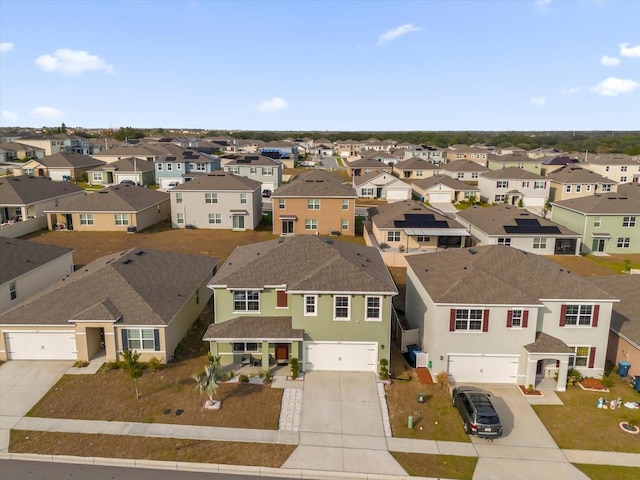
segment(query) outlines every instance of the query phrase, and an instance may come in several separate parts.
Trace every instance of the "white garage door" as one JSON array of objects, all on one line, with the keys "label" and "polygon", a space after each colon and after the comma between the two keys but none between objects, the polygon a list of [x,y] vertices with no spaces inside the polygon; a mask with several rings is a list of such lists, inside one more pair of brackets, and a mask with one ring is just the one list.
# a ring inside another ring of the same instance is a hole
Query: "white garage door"
[{"label": "white garage door", "polygon": [[429,203],[450,203],[451,201],[451,194],[449,193],[430,193],[428,199]]},{"label": "white garage door", "polygon": [[18,360],[73,360],[77,359],[77,352],[75,336],[75,331],[72,330],[68,331],[46,332],[5,332],[5,342],[9,359]]},{"label": "white garage door", "polygon": [[165,188],[167,188],[171,182],[176,182],[181,183],[179,178],[161,178],[160,181],[160,187]]},{"label": "white garage door", "polygon": [[66,178],[63,177],[71,177],[71,171],[69,170],[51,170],[49,171],[49,175],[53,181],[62,181]]},{"label": "white garage door", "polygon": [[269,190],[272,192],[275,190],[274,185],[274,183],[263,183],[261,187],[261,191],[268,190]]},{"label": "white garage door", "polygon": [[305,342],[305,371],[318,370],[341,371],[377,371],[377,343],[335,342]]},{"label": "white garage door", "polygon": [[409,200],[411,199],[411,190],[387,190],[387,201],[390,202]]},{"label": "white garage door", "polygon": [[138,175],[134,174],[119,174],[121,175],[117,175],[117,183],[121,183],[124,180],[130,180],[136,182],[137,182]]},{"label": "white garage door", "polygon": [[448,371],[452,382],[491,383],[516,383],[518,370],[518,356],[476,355],[449,355],[448,360]]}]

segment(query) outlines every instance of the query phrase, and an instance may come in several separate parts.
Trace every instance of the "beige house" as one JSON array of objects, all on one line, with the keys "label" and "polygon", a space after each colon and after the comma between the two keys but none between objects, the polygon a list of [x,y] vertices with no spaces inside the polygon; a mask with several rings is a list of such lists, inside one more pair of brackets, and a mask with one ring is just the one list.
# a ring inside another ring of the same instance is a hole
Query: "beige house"
[{"label": "beige house", "polygon": [[632,156],[621,154],[602,154],[598,155],[590,153],[588,154],[582,154],[578,155],[584,167],[602,176],[620,183],[636,182],[640,181],[640,155]]},{"label": "beige house", "polygon": [[443,174],[460,181],[465,182],[471,185],[477,185],[479,176],[480,175],[489,171],[487,167],[470,160],[454,160],[442,166]]},{"label": "beige house", "polygon": [[19,160],[23,160],[27,158],[43,158],[45,155],[44,149],[39,148],[15,142],[0,142],[0,162],[5,162]]},{"label": "beige house", "polygon": [[446,158],[448,163],[457,160],[469,160],[481,165],[486,165],[486,163],[489,153],[487,149],[462,145],[455,145],[446,150]]},{"label": "beige house", "polygon": [[431,162],[418,157],[412,157],[394,164],[392,172],[400,178],[406,181],[413,181],[431,177],[440,174],[442,170],[440,166],[438,166]]},{"label": "beige house", "polygon": [[104,231],[119,231],[133,233],[170,218],[170,194],[132,185],[115,185],[78,199],[62,207],[52,208],[45,211],[49,230]]},{"label": "beige house", "polygon": [[106,163],[90,156],[76,153],[61,152],[39,159],[33,159],[25,163],[19,171],[23,175],[40,177],[44,176],[56,181],[72,180],[73,181],[79,180],[83,174],[90,170],[103,167]]},{"label": "beige house", "polygon": [[393,167],[381,161],[373,158],[361,158],[347,163],[347,170],[350,176],[352,177],[364,175],[375,172],[378,173],[391,173]]},{"label": "beige house", "polygon": [[446,175],[437,175],[427,178],[417,180],[412,183],[412,187],[414,194],[424,201],[432,204],[437,203],[456,203],[470,198],[475,196],[478,200],[480,190],[476,187]]},{"label": "beige house", "polygon": [[296,234],[319,235],[354,235],[355,206],[356,192],[351,186],[343,183],[342,178],[334,174],[321,170],[310,170],[280,187],[272,194],[273,212],[273,234],[278,235],[292,235]]},{"label": "beige house", "polygon": [[550,179],[549,201],[556,201],[566,200],[595,194],[605,192],[617,192],[617,183],[590,170],[574,165],[566,165],[545,176]]},{"label": "beige house", "polygon": [[147,361],[154,357],[164,363],[172,359],[177,346],[206,305],[212,294],[207,285],[215,271],[219,259],[209,257],[150,250],[132,249],[99,258],[16,307],[0,314],[0,360],[87,360],[105,355],[107,361],[120,360],[119,352],[133,350],[141,354],[140,361]]}]

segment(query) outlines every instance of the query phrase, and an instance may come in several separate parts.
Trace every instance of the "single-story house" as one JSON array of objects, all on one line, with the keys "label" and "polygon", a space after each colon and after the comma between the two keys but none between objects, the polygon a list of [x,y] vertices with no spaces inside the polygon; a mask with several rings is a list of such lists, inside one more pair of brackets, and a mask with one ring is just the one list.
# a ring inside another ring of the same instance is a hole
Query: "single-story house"
[{"label": "single-story house", "polygon": [[391,174],[384,172],[373,172],[360,176],[353,176],[353,186],[357,193],[359,198],[386,199],[389,203],[404,200],[410,200],[412,195],[412,190],[411,185],[407,184]]},{"label": "single-story house", "polygon": [[413,181],[412,186],[414,194],[424,201],[432,204],[439,203],[455,203],[466,200],[472,197],[478,198],[480,190],[476,187],[469,184],[446,175],[435,175],[430,177]]},{"label": "single-story house", "polygon": [[72,153],[60,152],[40,159],[34,159],[30,160],[23,165],[20,170],[21,174],[26,176],[49,177],[53,180],[60,181],[79,180],[83,174],[89,170],[104,166],[105,162],[96,159],[90,156],[77,153]]},{"label": "single-story house", "polygon": [[94,169],[87,171],[88,183],[95,185],[103,185],[107,186],[121,183],[123,181],[133,181],[136,185],[147,186],[155,184],[155,164],[151,161],[138,159],[135,157],[127,157]]}]

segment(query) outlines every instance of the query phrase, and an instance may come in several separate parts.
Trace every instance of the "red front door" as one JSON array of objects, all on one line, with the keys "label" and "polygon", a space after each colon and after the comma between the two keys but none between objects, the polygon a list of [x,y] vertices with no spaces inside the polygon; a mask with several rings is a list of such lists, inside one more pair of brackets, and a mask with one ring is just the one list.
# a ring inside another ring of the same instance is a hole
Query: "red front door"
[{"label": "red front door", "polygon": [[289,355],[289,344],[276,344],[276,360],[278,364],[284,363],[288,363]]}]

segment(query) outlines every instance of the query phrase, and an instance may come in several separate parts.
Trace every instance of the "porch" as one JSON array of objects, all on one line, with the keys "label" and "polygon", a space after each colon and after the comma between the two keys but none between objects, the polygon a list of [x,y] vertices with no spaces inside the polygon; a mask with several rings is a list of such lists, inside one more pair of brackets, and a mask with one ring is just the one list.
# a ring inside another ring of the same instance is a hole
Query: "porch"
[{"label": "porch", "polygon": [[545,333],[541,332],[537,332],[535,342],[524,346],[524,355],[526,359],[525,386],[532,385],[536,388],[539,384],[549,385],[548,377],[550,380],[557,372],[557,378],[556,391],[566,391],[566,385],[570,358],[575,354],[574,350],[570,348],[561,340]]}]

